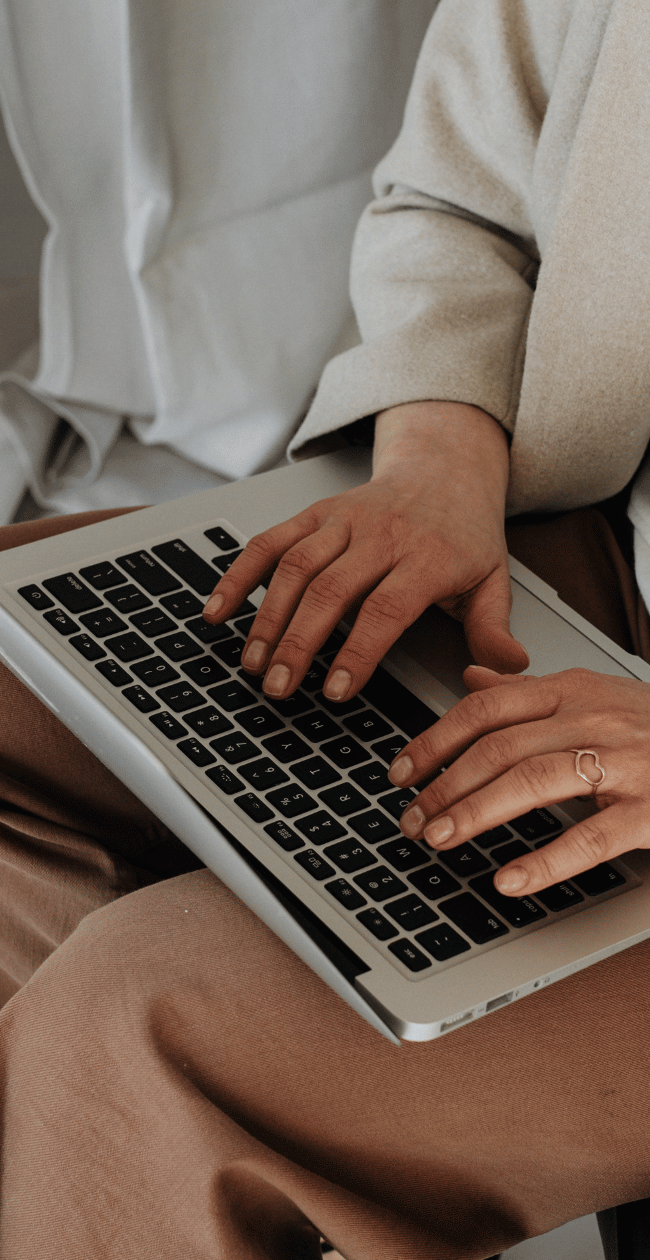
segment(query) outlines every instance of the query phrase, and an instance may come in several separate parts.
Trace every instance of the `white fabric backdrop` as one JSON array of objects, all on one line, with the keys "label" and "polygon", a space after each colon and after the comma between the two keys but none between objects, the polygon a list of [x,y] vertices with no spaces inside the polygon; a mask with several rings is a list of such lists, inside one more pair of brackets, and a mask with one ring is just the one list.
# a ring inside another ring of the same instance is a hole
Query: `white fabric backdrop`
[{"label": "white fabric backdrop", "polygon": [[[29,390],[26,369],[0,382],[0,406],[37,498],[55,508],[79,507],[96,476],[119,433],[124,415],[140,444],[161,444],[221,478],[247,475],[278,462],[323,368],[349,323],[348,258],[355,221],[370,195],[370,171],[396,135],[411,71],[436,0],[47,0],[0,0],[0,95],[7,131],[27,184],[49,227],[41,265],[41,355]],[[86,448],[46,472],[50,439],[61,407]]]}]

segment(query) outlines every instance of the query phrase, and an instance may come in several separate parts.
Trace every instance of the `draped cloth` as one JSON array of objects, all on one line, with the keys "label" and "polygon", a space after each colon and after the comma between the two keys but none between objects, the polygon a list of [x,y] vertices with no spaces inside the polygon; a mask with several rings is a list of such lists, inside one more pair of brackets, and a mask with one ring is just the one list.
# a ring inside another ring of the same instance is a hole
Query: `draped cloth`
[{"label": "draped cloth", "polygon": [[[64,511],[74,487],[92,486],[125,426],[132,460],[139,446],[161,446],[220,480],[262,471],[280,460],[328,358],[349,334],[348,261],[355,223],[370,194],[370,172],[398,130],[409,78],[436,0],[185,0],[57,0],[0,0],[0,96],[9,139],[28,187],[48,226],[41,267],[41,341],[30,363],[0,382],[0,409],[12,435],[2,452],[25,474],[38,501]],[[47,463],[61,414],[72,428],[73,465]]]}]

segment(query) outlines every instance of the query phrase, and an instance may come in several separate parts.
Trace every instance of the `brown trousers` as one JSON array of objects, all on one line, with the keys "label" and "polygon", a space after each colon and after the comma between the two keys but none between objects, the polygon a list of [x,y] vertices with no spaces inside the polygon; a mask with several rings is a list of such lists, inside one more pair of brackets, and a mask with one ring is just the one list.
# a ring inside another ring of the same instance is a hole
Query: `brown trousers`
[{"label": "brown trousers", "polygon": [[[0,821],[0,1061],[1,1137],[0,1256],[11,1260],[316,1260],[321,1232],[350,1260],[477,1260],[586,1213],[650,1195],[650,941],[435,1042],[393,1047],[372,1030],[299,961],[12,677],[3,670]],[[645,649],[647,628],[630,573],[604,518],[590,510],[554,523],[511,526],[510,547],[624,644]],[[87,516],[9,527],[0,533],[0,548],[83,523]]]}]

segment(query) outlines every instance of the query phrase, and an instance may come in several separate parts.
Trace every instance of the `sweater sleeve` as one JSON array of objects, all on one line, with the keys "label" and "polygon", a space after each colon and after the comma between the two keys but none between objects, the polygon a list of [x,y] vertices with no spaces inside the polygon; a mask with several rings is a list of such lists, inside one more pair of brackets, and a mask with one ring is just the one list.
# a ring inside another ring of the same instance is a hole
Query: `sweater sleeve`
[{"label": "sweater sleeve", "polygon": [[420,54],[400,136],[374,175],[375,201],[366,209],[357,230],[352,261],[352,297],[362,341],[327,365],[309,413],[291,443],[290,455],[309,454],[309,443],[356,420],[397,404],[432,399],[460,401],[483,408],[511,432],[514,426],[524,356],[526,332],[539,258],[534,208],[535,156],[548,101],[550,79],[558,58],[569,0],[548,1],[554,19],[543,25],[538,0],[441,0]]}]

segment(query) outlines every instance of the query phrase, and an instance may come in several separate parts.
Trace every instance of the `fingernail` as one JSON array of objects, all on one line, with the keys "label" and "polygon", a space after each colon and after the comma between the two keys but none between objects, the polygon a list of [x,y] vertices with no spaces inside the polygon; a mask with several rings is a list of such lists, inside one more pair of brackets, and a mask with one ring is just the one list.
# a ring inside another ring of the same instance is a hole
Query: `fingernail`
[{"label": "fingernail", "polygon": [[323,690],[326,697],[332,700],[340,700],[344,699],[351,685],[352,680],[350,674],[345,670],[338,668],[327,682]]},{"label": "fingernail", "polygon": [[269,695],[279,697],[285,693],[290,680],[290,671],[286,665],[276,664],[271,668],[264,681],[263,688],[264,692]]},{"label": "fingernail", "polygon": [[406,834],[414,837],[418,835],[424,826],[425,820],[425,816],[422,810],[417,806],[413,806],[405,811],[400,818],[400,826],[402,831]]},{"label": "fingernail", "polygon": [[488,667],[478,665],[478,664],[473,663],[466,667],[468,669],[481,669],[492,674],[498,674],[498,671],[495,670]]},{"label": "fingernail", "polygon": [[388,773],[389,780],[398,786],[406,782],[413,774],[414,770],[414,766],[410,757],[406,756],[401,756],[390,767]]},{"label": "fingernail", "polygon": [[221,609],[224,603],[224,598],[221,594],[216,594],[211,596],[204,608],[204,612],[206,612],[210,615],[217,615]]},{"label": "fingernail", "polygon": [[528,881],[528,877],[524,868],[520,866],[516,866],[505,870],[500,871],[495,877],[495,883],[499,890],[504,893],[511,893],[519,890],[525,886]]},{"label": "fingernail", "polygon": [[261,640],[253,640],[246,648],[242,656],[242,665],[248,670],[253,671],[262,668],[268,650],[268,646],[266,642]]},{"label": "fingernail", "polygon": [[431,845],[435,846],[443,843],[453,835],[455,828],[453,820],[450,817],[446,816],[430,823],[426,828],[424,834],[426,839]]}]

